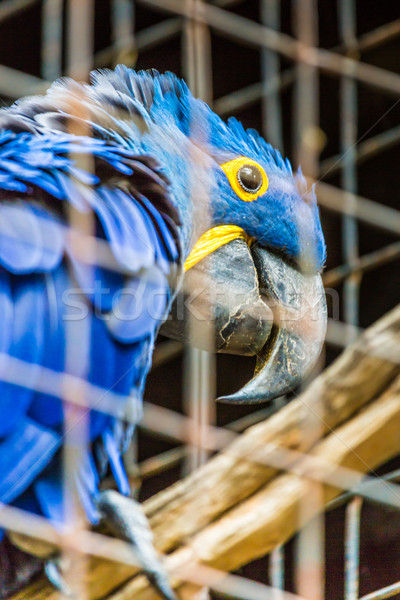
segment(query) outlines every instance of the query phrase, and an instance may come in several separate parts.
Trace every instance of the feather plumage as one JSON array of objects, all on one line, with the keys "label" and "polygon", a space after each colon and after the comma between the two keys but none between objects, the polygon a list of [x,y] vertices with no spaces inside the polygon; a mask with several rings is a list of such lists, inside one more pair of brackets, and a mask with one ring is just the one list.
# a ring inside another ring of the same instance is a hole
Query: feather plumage
[{"label": "feather plumage", "polygon": [[[193,230],[202,235],[206,228],[204,217],[211,211],[211,225],[233,224],[242,227],[250,237],[296,261],[299,257],[302,243],[297,220],[298,213],[316,248],[316,263],[321,269],[326,255],[313,190],[305,203],[299,189],[305,182],[300,174],[293,174],[290,164],[254,131],[247,131],[234,118],[225,123],[204,103],[193,98],[185,83],[169,73],[145,72],[137,73],[124,67],[93,73],[91,85],[61,80],[52,85],[45,96],[22,99],[0,113],[0,308],[5,316],[0,336],[0,352],[61,373],[68,368],[66,355],[67,323],[82,311],[89,317],[89,362],[86,375],[89,382],[104,390],[118,392],[121,401],[112,417],[93,407],[90,412],[88,452],[76,474],[76,484],[90,521],[98,520],[94,502],[100,481],[109,465],[122,493],[129,489],[120,457],[132,429],[124,424],[128,414],[132,422],[139,416],[141,399],[157,330],[168,311],[174,293],[167,278],[174,277],[193,245]],[[60,519],[60,452],[63,417],[63,399],[34,390],[34,380],[17,385],[2,382],[3,394],[0,406],[0,455],[8,453],[1,469],[0,501],[25,503],[53,518]],[[219,165],[239,155],[258,160],[268,174],[270,185],[268,193],[256,202],[242,203],[230,189]],[[107,253],[107,264],[88,265],[75,255],[68,226],[70,208],[83,214],[93,210],[97,242]],[[189,196],[205,187],[210,191],[210,207]],[[86,158],[93,167],[93,172],[83,166]],[[72,131],[87,131],[88,135],[75,135]]]},{"label": "feather plumage", "polygon": [[[80,309],[89,317],[89,350],[88,381],[104,391],[114,390],[121,396],[120,419],[128,414],[140,416],[140,409],[123,405],[140,403],[155,336],[170,299],[168,277],[180,254],[177,209],[169,199],[168,181],[154,158],[145,155],[139,141],[141,132],[131,119],[143,119],[144,108],[107,85],[93,98],[88,98],[94,120],[89,122],[94,137],[76,136],[69,132],[71,120],[60,92],[61,82],[47,97],[23,100],[12,107],[1,111],[0,162],[0,300],[4,322],[0,340],[2,354],[62,373],[67,369],[66,350],[68,320],[76,317]],[[27,505],[55,520],[62,519],[62,496],[60,450],[64,413],[62,398],[35,390],[35,381],[22,379],[19,386],[2,381],[0,411],[1,501]],[[95,523],[99,517],[94,503],[107,462],[121,491],[128,494],[129,488],[120,455],[132,430],[115,417],[92,409],[89,416],[89,440],[88,454],[77,471],[75,484],[90,521]],[[112,269],[105,266],[84,264],[74,254],[68,232],[68,204],[83,213],[91,209],[95,217],[95,233],[100,244],[106,244]],[[89,156],[94,166],[93,174],[75,163],[80,156]],[[138,297],[145,309],[135,313]],[[94,280],[100,293],[91,284]],[[2,368],[7,369],[6,357]]]}]

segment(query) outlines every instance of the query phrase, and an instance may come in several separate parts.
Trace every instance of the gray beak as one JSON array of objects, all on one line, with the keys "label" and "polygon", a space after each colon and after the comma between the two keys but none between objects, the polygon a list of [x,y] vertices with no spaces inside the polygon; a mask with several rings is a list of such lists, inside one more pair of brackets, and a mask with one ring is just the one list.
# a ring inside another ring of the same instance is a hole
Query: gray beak
[{"label": "gray beak", "polygon": [[[188,339],[187,316],[189,310],[192,319],[212,321],[215,333],[215,350],[220,352],[258,356],[254,376],[244,387],[234,394],[217,399],[222,402],[249,404],[269,401],[295,388],[316,363],[324,341],[327,320],[325,297],[320,274],[303,274],[283,259],[256,244],[249,248],[243,240],[237,239],[222,246],[202,260],[185,274],[184,284],[175,301],[168,319],[160,331],[165,335],[184,342]],[[209,349],[200,335],[195,341],[197,347]]]}]

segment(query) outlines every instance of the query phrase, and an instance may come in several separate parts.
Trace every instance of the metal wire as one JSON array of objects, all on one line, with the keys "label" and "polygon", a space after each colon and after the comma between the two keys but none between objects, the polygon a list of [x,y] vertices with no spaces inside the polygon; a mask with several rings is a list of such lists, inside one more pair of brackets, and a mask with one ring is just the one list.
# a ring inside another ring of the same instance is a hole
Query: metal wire
[{"label": "metal wire", "polygon": [[369,86],[375,87],[397,97],[400,92],[400,76],[392,72],[358,61],[344,57],[336,53],[320,48],[310,47],[304,53],[302,46],[291,37],[268,28],[243,17],[209,4],[204,4],[202,11],[195,10],[189,5],[178,0],[139,0],[140,3],[157,9],[161,11],[167,11],[204,22],[217,31],[241,43],[254,47],[271,49],[294,61],[301,61],[311,66],[317,67],[323,71],[336,75],[348,75]]},{"label": "metal wire", "polygon": [[[279,86],[273,87],[269,93],[270,80],[274,81],[279,80],[279,76],[280,64],[278,55],[269,49],[262,49],[262,95],[263,103],[262,107],[263,113],[263,128],[265,136],[273,146],[279,149],[283,154],[283,139],[282,124],[281,105],[279,91]],[[261,0],[261,20],[264,25],[276,31],[280,30],[280,0]]]},{"label": "metal wire", "polygon": [[[194,436],[202,439],[208,425],[215,421],[215,410],[213,404],[215,393],[215,364],[213,331],[208,322],[200,324],[198,320],[189,315],[189,343],[185,351],[185,404],[187,412],[193,421],[195,429]],[[184,72],[189,86],[194,94],[212,105],[212,63],[211,58],[210,35],[207,25],[188,18],[183,21],[183,31],[182,48]],[[184,473],[188,473],[197,468],[206,462],[208,455],[205,445],[196,443],[188,445]],[[210,188],[196,189],[192,185],[193,205],[199,197],[210,198]],[[202,335],[206,341],[207,350],[196,348],[196,339]],[[202,0],[190,0],[194,8],[201,9]],[[207,123],[195,123],[192,127],[206,127]]]},{"label": "metal wire", "polygon": [[126,66],[133,67],[136,61],[137,55],[136,44],[134,36],[134,6],[131,0],[112,0],[112,21],[113,59],[114,65],[124,63]]},{"label": "metal wire", "polygon": [[357,600],[359,596],[359,557],[360,535],[360,521],[362,505],[362,499],[356,496],[350,503],[346,509],[345,536],[345,600]]},{"label": "metal wire", "polygon": [[[76,477],[83,467],[89,443],[89,434],[88,401],[84,388],[78,389],[67,385],[63,393],[64,435],[62,464],[63,470],[63,506],[66,524],[72,537],[88,529],[88,521],[80,499]],[[66,70],[76,80],[86,80],[93,61],[94,25],[94,0],[67,0],[67,47]],[[83,380],[87,379],[90,371],[91,333],[92,321],[89,315],[79,323],[69,320],[65,322],[65,332],[66,338],[65,355],[66,371],[75,377]],[[65,574],[66,584],[82,598],[86,598],[86,589],[87,555],[64,544],[62,548],[64,561],[71,565]],[[62,6],[59,4],[52,7],[54,13],[48,26],[56,32],[48,31],[50,44],[44,65],[48,71],[60,69],[62,53],[61,46],[61,37],[52,41],[51,37],[62,36]],[[69,205],[67,216],[70,228],[86,236],[94,236],[95,224],[93,213],[89,210],[84,214]],[[70,112],[80,118],[69,123],[69,131],[75,135],[82,136],[92,135],[86,122],[87,112],[78,98],[71,101]],[[78,167],[90,173],[94,172],[94,163],[91,156],[71,155]],[[89,268],[88,275],[89,285],[93,285],[94,270]],[[54,64],[50,57],[52,44],[56,48]],[[80,406],[70,402],[71,397],[79,396]]]},{"label": "metal wire", "polygon": [[[340,86],[341,118],[341,142],[342,164],[342,183],[343,189],[353,195],[357,193],[356,156],[357,126],[357,91],[355,82],[351,77],[345,76],[341,79]],[[353,56],[356,43],[355,28],[356,24],[355,4],[354,0],[341,0],[339,4],[339,21],[341,38],[347,49],[348,56]],[[358,327],[358,308],[361,273],[354,271],[346,278],[344,284],[344,309],[345,321],[351,325]],[[353,215],[349,214],[343,216],[343,254],[344,262],[348,264],[357,260],[358,256],[358,225]],[[346,203],[351,213],[354,205],[354,196],[349,196]]]},{"label": "metal wire", "polygon": [[62,48],[63,26],[63,0],[43,0],[42,5],[42,65],[41,74],[44,79],[52,82],[62,75]]}]

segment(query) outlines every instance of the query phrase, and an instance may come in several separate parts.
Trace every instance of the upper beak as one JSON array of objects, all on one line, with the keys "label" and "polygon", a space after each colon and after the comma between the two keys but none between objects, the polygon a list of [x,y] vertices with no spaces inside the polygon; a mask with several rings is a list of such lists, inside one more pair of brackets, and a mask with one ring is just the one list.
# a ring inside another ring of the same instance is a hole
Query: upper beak
[{"label": "upper beak", "polygon": [[[258,356],[254,376],[244,387],[234,394],[217,398],[223,402],[244,404],[265,402],[286,393],[298,385],[317,360],[323,344],[326,330],[326,305],[321,276],[317,274],[304,274],[281,258],[256,244],[249,248],[246,242],[237,238],[215,250],[186,273],[182,290],[177,296],[169,318],[160,331],[164,334],[184,342],[189,337],[182,307],[191,312],[192,318],[214,322],[216,351]],[[200,337],[195,340],[196,346],[207,348],[206,341]]]}]

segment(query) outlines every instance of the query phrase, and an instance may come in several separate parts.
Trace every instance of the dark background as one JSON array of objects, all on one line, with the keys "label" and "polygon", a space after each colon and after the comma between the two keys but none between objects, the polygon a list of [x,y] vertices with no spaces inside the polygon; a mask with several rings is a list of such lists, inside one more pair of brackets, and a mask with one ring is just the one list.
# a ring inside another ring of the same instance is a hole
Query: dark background
[{"label": "dark background", "polygon": [[[361,595],[400,579],[400,519],[397,513],[368,505],[363,510],[361,543]],[[0,24],[0,63],[40,77],[40,50],[41,12],[38,4]],[[218,98],[260,80],[261,69],[260,52],[212,33],[213,98]],[[400,143],[358,166],[357,170],[359,195],[400,210]],[[360,291],[360,327],[366,327],[400,301],[399,276],[400,260],[364,274]],[[400,124],[400,102],[395,107],[396,97],[358,84],[358,135],[366,139]],[[146,393],[146,400],[174,410],[182,411],[182,356],[177,357],[150,373]],[[320,126],[326,137],[326,144],[322,152],[321,160],[340,152],[339,79],[324,74],[319,76],[320,94]],[[326,517],[327,599],[343,597],[343,509],[338,509]],[[361,35],[400,17],[399,0],[358,0],[357,5],[357,36]],[[181,37],[177,37],[138,55],[136,69],[156,68],[161,71],[170,70],[179,75],[184,75],[181,57]],[[220,355],[217,359],[217,395],[230,393],[246,382],[252,374],[253,363],[251,359]],[[334,0],[319,0],[318,5],[320,47],[331,48],[339,43],[337,5]],[[321,209],[328,250],[327,270],[342,264],[342,245],[341,216]],[[362,61],[400,74],[400,37],[360,55]],[[95,0],[95,52],[111,44],[110,1]],[[361,223],[359,229],[361,256],[395,241],[395,236]],[[293,160],[293,91],[291,87],[281,93],[285,154]],[[144,482],[140,494],[142,499],[167,486],[182,475],[182,464]],[[139,431],[139,461],[174,447],[172,443]],[[139,31],[169,17],[137,5],[135,29]],[[247,126],[262,130],[262,111],[260,102],[235,115]],[[223,425],[252,412],[250,408],[217,406],[217,424]],[[260,21],[258,0],[245,0],[229,10],[254,20]],[[241,570],[242,574],[267,583],[267,559],[262,559]],[[293,8],[290,0],[281,0],[282,32],[293,35]],[[287,550],[287,589],[293,589],[292,568],[293,542]],[[340,349],[328,346],[326,350],[327,364],[339,353]],[[340,187],[340,174],[330,177],[328,173],[323,180]],[[281,59],[281,69],[291,66],[287,60]],[[396,460],[383,470],[387,470],[397,465]],[[4,103],[10,103],[10,98],[3,98]]]}]

